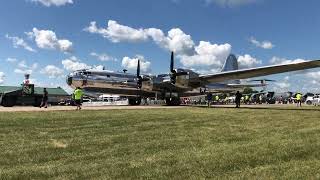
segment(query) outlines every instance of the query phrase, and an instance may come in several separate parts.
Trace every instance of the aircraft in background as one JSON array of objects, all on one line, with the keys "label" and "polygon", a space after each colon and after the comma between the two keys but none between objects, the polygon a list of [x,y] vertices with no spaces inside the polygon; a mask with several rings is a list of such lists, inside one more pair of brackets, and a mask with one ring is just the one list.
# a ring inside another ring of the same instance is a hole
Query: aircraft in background
[{"label": "aircraft in background", "polygon": [[85,92],[92,93],[100,93],[115,94],[128,97],[130,105],[140,105],[142,97],[156,97],[159,99],[165,99],[167,105],[180,105],[180,97],[184,97],[187,96],[187,92],[192,92],[194,89],[207,88],[215,84],[223,84],[229,86],[241,86],[238,79],[245,79],[274,74],[320,67],[320,60],[296,63],[260,67],[256,68],[243,69],[239,70],[235,68],[237,61],[236,57],[231,54],[227,59],[223,67],[221,72],[212,74],[201,75],[189,69],[174,69],[174,52],[171,53],[170,69],[170,73],[166,74],[161,74],[154,76],[140,74],[140,61],[138,61],[136,74],[122,73],[115,73],[104,70],[80,70],[70,73],[67,77],[67,84],[72,87],[81,87]]}]

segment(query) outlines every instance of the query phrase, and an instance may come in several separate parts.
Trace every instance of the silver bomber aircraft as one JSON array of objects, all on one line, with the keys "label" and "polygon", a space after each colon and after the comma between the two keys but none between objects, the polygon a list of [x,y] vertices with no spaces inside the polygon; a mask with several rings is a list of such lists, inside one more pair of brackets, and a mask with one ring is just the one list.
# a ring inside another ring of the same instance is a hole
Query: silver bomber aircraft
[{"label": "silver bomber aircraft", "polygon": [[[185,97],[191,95],[207,93],[206,90],[220,87],[221,88],[240,88],[249,87],[251,86],[240,84],[240,79],[244,79],[281,73],[320,67],[320,60],[316,60],[303,62],[268,66],[238,70],[237,58],[231,54],[227,59],[223,67],[221,72],[213,74],[201,75],[189,69],[174,69],[174,54],[171,52],[170,73],[166,74],[161,74],[154,76],[140,74],[140,61],[138,61],[136,74],[122,73],[116,73],[104,70],[80,70],[70,73],[67,77],[67,84],[73,88],[80,87],[87,93],[102,93],[115,94],[128,97],[130,105],[140,105],[142,97],[155,97],[166,100],[166,105],[180,105],[180,97]],[[250,85],[253,87],[260,85]]]}]

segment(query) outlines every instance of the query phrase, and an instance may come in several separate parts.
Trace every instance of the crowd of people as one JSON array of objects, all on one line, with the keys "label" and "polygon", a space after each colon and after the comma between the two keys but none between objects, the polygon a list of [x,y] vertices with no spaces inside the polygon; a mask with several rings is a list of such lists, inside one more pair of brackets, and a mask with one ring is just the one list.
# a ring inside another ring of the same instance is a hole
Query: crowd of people
[{"label": "crowd of people", "polygon": [[[233,96],[229,96],[225,94],[217,94],[213,95],[212,93],[208,93],[205,98],[198,98],[198,99],[190,97],[181,98],[181,105],[207,105],[209,108],[213,104],[235,104],[235,107],[238,108],[243,104],[262,104],[264,103],[268,104],[280,103],[278,104],[295,103],[301,107],[302,103],[303,97],[301,93],[297,93],[294,97],[288,98],[285,99],[281,96],[276,99],[271,97],[268,93],[266,97],[263,93],[251,94],[241,94],[238,90]],[[76,110],[81,110],[82,101],[84,94],[81,88],[77,87],[74,91],[72,95],[72,99],[77,107]],[[165,104],[165,100],[159,100],[147,98],[141,98],[141,105],[158,105]],[[43,108],[48,108],[48,92],[46,88],[44,88],[42,101],[39,108],[45,107]]]}]

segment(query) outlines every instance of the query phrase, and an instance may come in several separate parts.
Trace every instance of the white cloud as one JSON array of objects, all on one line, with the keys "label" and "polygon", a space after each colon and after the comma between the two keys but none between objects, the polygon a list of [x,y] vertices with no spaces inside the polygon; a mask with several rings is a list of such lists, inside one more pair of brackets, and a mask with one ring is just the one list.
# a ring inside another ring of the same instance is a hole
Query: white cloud
[{"label": "white cloud", "polygon": [[271,58],[269,62],[271,62],[269,63],[275,65],[280,64],[284,64],[295,63],[304,62],[307,60],[301,59],[297,59],[291,60],[284,58],[282,58],[274,56],[274,57]]},{"label": "white cloud", "polygon": [[90,55],[97,58],[98,60],[103,61],[117,61],[117,59],[112,57],[113,56],[109,56],[109,55],[105,53],[99,54],[95,52],[91,52]]},{"label": "white cloud", "polygon": [[196,66],[198,71],[215,71],[221,67],[231,51],[231,45],[227,43],[225,44],[214,44],[210,42],[200,41],[198,46],[196,46],[191,36],[185,33],[179,28],[174,28],[168,31],[167,35],[160,29],[155,28],[137,29],[119,24],[115,21],[109,20],[106,28],[97,27],[96,22],[91,22],[89,26],[84,29],[87,32],[99,34],[113,42],[143,42],[149,40],[151,40],[160,47],[169,51],[174,51],[176,56],[185,67],[192,67]]},{"label": "white cloud", "polygon": [[238,59],[239,67],[244,68],[251,68],[256,66],[262,63],[261,61],[255,58],[248,54],[243,55],[245,56],[239,56]]},{"label": "white cloud", "polygon": [[205,71],[208,70],[212,72],[214,72],[221,67],[231,51],[231,45],[229,44],[224,44],[220,45],[216,44],[211,44],[210,42],[200,41],[199,45],[195,47],[195,55],[190,56],[184,55],[180,56],[181,62],[183,66],[188,67],[197,67],[201,69],[201,71]]},{"label": "white cloud", "polygon": [[10,58],[10,57],[6,59],[7,62],[14,63],[18,61],[16,58]]},{"label": "white cloud", "polygon": [[215,3],[223,7],[232,7],[244,5],[254,3],[255,3],[259,0],[205,0],[205,2],[209,4],[211,3]]},{"label": "white cloud", "polygon": [[184,33],[181,29],[177,28],[171,29],[166,37],[162,30],[154,28],[142,29],[143,28],[137,29],[128,26],[122,25],[115,21],[109,19],[107,28],[101,28],[97,27],[96,22],[91,22],[89,26],[83,29],[86,31],[92,33],[99,34],[106,38],[115,43],[122,42],[142,42],[151,39],[157,44],[161,47],[170,51],[174,51],[179,54],[192,54],[194,47],[194,43],[191,38],[191,36]]},{"label": "white cloud", "polygon": [[53,78],[62,77],[64,75],[64,71],[61,69],[53,65],[48,65],[39,72],[46,75],[48,75],[49,78]]},{"label": "white cloud", "polygon": [[24,41],[24,39],[14,36],[9,36],[7,33],[6,38],[12,41],[14,49],[15,48],[21,47],[24,48],[24,49],[29,51],[32,52],[36,52],[36,50],[32,48],[32,47],[28,45],[28,43]]},{"label": "white cloud", "polygon": [[0,72],[0,84],[2,84],[4,82],[5,76],[4,72]]},{"label": "white cloud", "polygon": [[83,63],[78,59],[74,56],[71,57],[63,60],[62,59],[62,64],[66,70],[71,71],[73,71],[85,69],[90,69],[93,67],[88,65],[84,63]]},{"label": "white cloud", "polygon": [[73,0],[30,0],[33,2],[40,3],[45,6],[50,7],[51,5],[58,6],[62,6],[68,4],[73,4]]},{"label": "white cloud", "polygon": [[315,72],[310,72],[306,74],[306,76],[315,80],[318,80],[319,82],[320,72],[320,71],[313,71]]},{"label": "white cloud", "polygon": [[138,60],[140,60],[140,67],[141,71],[146,73],[151,71],[150,67],[151,63],[149,61],[145,60],[145,58],[143,56],[139,55],[135,56],[137,57],[132,58],[128,57],[124,57],[122,60],[122,66],[127,69],[129,70],[133,70],[133,71],[137,69]]},{"label": "white cloud", "polygon": [[268,41],[263,41],[261,42],[257,40],[253,37],[252,37],[248,40],[257,47],[259,47],[265,49],[270,49],[274,48],[274,44],[273,46],[272,42]]},{"label": "white cloud", "polygon": [[177,28],[172,29],[168,31],[168,35],[166,37],[164,34],[160,29],[150,28],[145,30],[149,37],[150,36],[153,40],[153,41],[161,47],[170,51],[173,51],[178,54],[190,55],[194,54],[194,45],[195,45],[190,35],[185,34],[181,29]]},{"label": "white cloud", "polygon": [[28,32],[26,33],[29,37],[34,38],[35,41],[38,47],[44,49],[52,49],[59,50],[63,52],[71,52],[72,50],[73,43],[70,41],[66,39],[58,39],[55,32],[54,32],[50,30],[38,30],[37,28],[33,28],[32,32]]},{"label": "white cloud", "polygon": [[81,62],[81,60],[74,56],[71,57],[63,60],[62,59],[62,64],[67,71],[74,71],[86,69],[99,70],[105,70],[105,67],[102,65],[93,65],[95,66],[88,65],[85,63]]},{"label": "white cloud", "polygon": [[292,85],[288,82],[277,82],[275,83],[276,85],[277,86],[282,89],[286,89],[287,92],[287,89]]},{"label": "white cloud", "polygon": [[108,22],[108,26],[106,29],[102,28],[98,28],[95,21],[91,22],[89,27],[86,27],[84,30],[88,32],[93,33],[99,34],[106,38],[107,38],[113,42],[122,42],[120,41],[135,42],[144,41],[148,39],[148,37],[146,33],[145,33],[143,29],[136,29],[126,26],[118,24],[116,21],[110,20]]},{"label": "white cloud", "polygon": [[14,72],[20,74],[32,74],[34,71],[35,70],[38,68],[38,63],[34,63],[31,65],[30,66],[28,65],[27,64],[25,60],[23,60],[19,62],[17,66],[18,67],[14,69]]}]

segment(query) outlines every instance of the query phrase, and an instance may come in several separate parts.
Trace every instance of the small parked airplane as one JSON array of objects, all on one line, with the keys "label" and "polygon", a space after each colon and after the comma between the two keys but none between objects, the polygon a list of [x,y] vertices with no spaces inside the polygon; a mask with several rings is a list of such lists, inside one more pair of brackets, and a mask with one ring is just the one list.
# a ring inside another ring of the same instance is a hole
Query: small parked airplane
[{"label": "small parked airplane", "polygon": [[67,84],[74,88],[79,87],[83,88],[84,91],[90,93],[104,93],[122,95],[128,97],[130,105],[139,105],[141,102],[141,97],[156,97],[159,99],[165,99],[167,105],[180,105],[180,97],[185,97],[187,92],[194,91],[194,89],[201,89],[213,88],[216,84],[232,87],[241,86],[239,79],[244,79],[281,73],[320,67],[320,60],[269,66],[237,70],[237,60],[235,56],[231,54],[227,59],[223,67],[221,72],[212,74],[201,75],[189,69],[174,69],[174,53],[171,52],[170,73],[166,74],[161,74],[153,76],[140,74],[140,61],[138,61],[136,74],[122,73],[116,73],[104,70],[80,70],[70,73],[67,77]]}]

